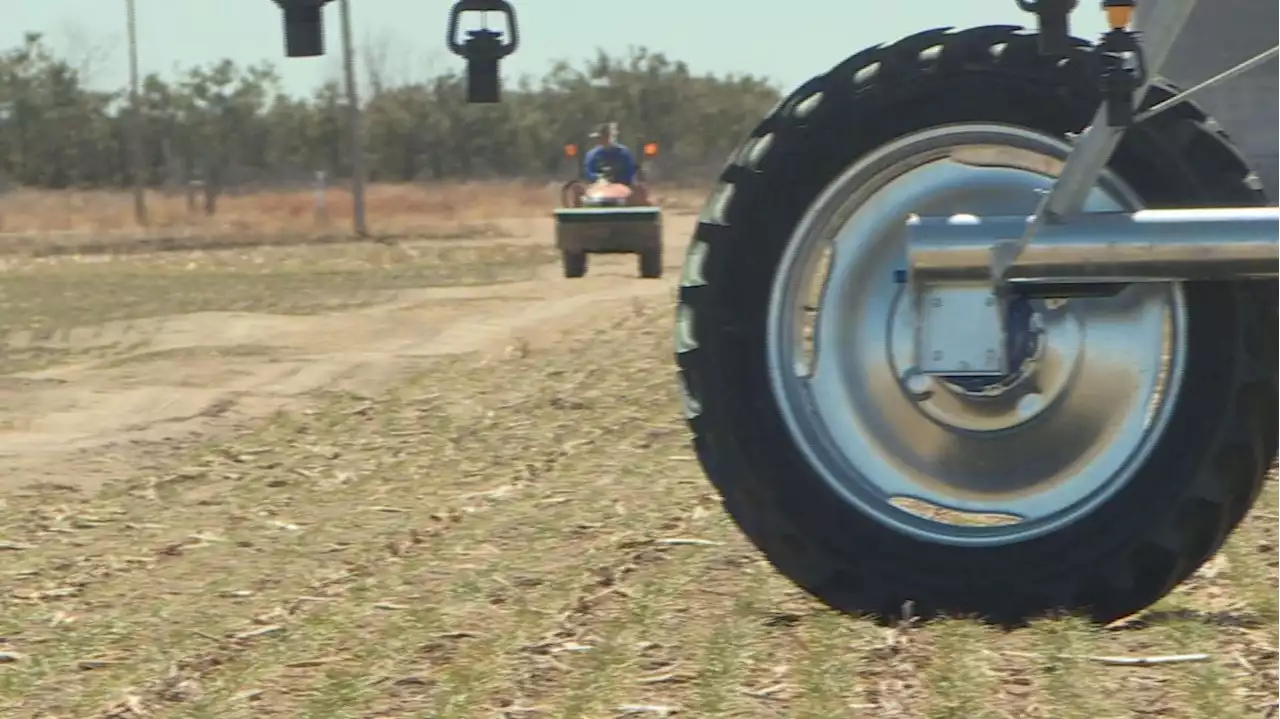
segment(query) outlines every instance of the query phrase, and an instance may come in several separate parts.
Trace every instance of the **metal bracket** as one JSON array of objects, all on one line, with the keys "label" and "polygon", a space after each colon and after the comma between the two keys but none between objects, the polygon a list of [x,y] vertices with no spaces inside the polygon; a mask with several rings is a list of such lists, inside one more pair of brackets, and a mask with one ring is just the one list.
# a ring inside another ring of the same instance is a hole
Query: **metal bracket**
[{"label": "metal bracket", "polygon": [[1037,15],[1039,35],[1040,54],[1052,56],[1066,54],[1071,48],[1069,17],[1078,5],[1078,0],[1016,0],[1019,9]]},{"label": "metal bracket", "polygon": [[[517,18],[514,8],[508,0],[460,0],[451,8],[447,32],[447,45],[451,52],[465,59],[467,63],[467,103],[500,103],[499,61],[516,51],[519,46],[519,34]],[[491,11],[505,18],[509,37],[504,41],[502,32],[484,28],[467,32],[465,42],[459,40],[458,33],[461,16],[465,13],[479,13],[483,16]]]},{"label": "metal bracket", "polygon": [[514,8],[508,0],[459,0],[451,9],[447,29],[447,46],[453,54],[467,58],[467,49],[464,43],[458,42],[458,33],[461,16],[465,13],[485,13],[492,12],[504,16],[509,26],[510,38],[500,49],[500,57],[507,57],[519,48],[519,32]]},{"label": "metal bracket", "polygon": [[283,13],[286,56],[292,58],[321,56],[325,54],[322,9],[333,0],[273,0]]},{"label": "metal bracket", "polygon": [[1009,372],[1003,303],[986,281],[942,286],[927,286],[916,292],[916,364],[922,374],[960,376],[1003,376]]},{"label": "metal bracket", "polygon": [[[1096,113],[1091,125],[1079,136],[1056,182],[1035,213],[1035,218],[1021,238],[997,245],[992,254],[991,273],[993,281],[1002,282],[1010,268],[1039,231],[1047,224],[1061,223],[1080,212],[1088,195],[1121,139],[1124,129],[1108,127],[1108,109],[1105,103]],[[1133,29],[1141,33],[1141,46],[1146,68],[1144,81],[1134,94],[1134,108],[1140,106],[1151,83],[1159,74],[1170,54],[1177,39],[1199,0],[1147,0],[1138,3]]]}]

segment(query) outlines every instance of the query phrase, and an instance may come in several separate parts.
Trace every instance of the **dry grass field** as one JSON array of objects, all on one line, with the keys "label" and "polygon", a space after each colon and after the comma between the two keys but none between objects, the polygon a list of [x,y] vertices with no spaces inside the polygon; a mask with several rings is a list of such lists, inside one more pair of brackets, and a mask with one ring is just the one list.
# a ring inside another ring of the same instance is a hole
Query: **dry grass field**
[{"label": "dry grass field", "polygon": [[[220,196],[215,214],[207,217],[201,209],[190,212],[185,195],[150,191],[145,194],[150,226],[142,231],[136,225],[132,193],[113,191],[54,192],[24,189],[0,194],[0,254],[19,252],[62,253],[224,247],[257,244],[314,244],[318,241],[342,241],[351,235],[353,203],[347,186],[331,187],[324,194],[323,215],[317,215],[317,192],[307,189]],[[552,183],[504,181],[438,184],[373,184],[366,191],[367,226],[372,237],[387,239],[499,238],[511,232],[500,220],[547,217],[559,198],[559,185]],[[658,185],[654,190],[658,202],[673,212],[696,212],[704,192],[686,187]]]},{"label": "dry grass field", "polygon": [[[694,219],[674,212],[668,220],[667,280],[637,280],[631,257],[600,258],[584,280],[561,279],[550,237],[551,188],[529,188],[505,205],[472,188],[375,188],[370,216],[404,231],[400,243],[251,246],[124,254],[49,253],[38,248],[65,241],[36,232],[3,258],[0,317],[7,341],[0,356],[0,717],[19,719],[250,719],[710,717],[1103,719],[1110,718],[1260,719],[1277,711],[1277,483],[1268,482],[1258,508],[1217,559],[1149,612],[1106,628],[1065,616],[1007,632],[964,618],[886,626],[829,612],[780,578],[728,521],[691,454],[673,376],[671,325],[679,262]],[[0,202],[6,230],[126,230],[130,222],[128,196],[9,196]],[[308,195],[224,199],[225,234],[283,234],[308,220]],[[64,226],[39,206],[68,208]],[[497,229],[486,235],[463,230],[484,222]]]}]

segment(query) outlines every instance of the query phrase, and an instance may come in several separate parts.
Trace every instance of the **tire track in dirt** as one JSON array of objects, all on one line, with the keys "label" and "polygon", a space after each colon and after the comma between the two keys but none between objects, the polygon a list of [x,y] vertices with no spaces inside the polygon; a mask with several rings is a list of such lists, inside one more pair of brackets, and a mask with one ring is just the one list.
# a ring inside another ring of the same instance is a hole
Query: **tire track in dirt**
[{"label": "tire track in dirt", "polygon": [[61,343],[80,348],[128,344],[128,349],[91,361],[69,363],[0,378],[0,490],[42,481],[90,491],[113,478],[109,463],[122,472],[176,440],[187,441],[216,434],[310,401],[318,391],[335,390],[375,393],[424,368],[434,357],[503,350],[516,338],[530,348],[555,342],[560,333],[617,313],[632,299],[671,293],[691,218],[678,218],[668,224],[667,280],[638,280],[632,256],[599,257],[586,279],[562,280],[559,266],[540,267],[535,280],[502,285],[430,288],[399,292],[390,302],[361,309],[311,316],[234,312],[205,312],[80,328],[67,334]]}]

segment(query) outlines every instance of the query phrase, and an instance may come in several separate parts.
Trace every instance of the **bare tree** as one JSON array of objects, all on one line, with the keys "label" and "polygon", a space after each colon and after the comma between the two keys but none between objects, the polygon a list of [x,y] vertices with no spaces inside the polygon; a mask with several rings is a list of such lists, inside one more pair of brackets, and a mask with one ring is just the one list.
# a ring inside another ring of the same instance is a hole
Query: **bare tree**
[{"label": "bare tree", "polygon": [[365,74],[369,97],[378,97],[390,85],[395,86],[396,79],[388,77],[390,60],[393,55],[393,33],[385,28],[375,33],[365,31],[362,43],[361,62]]},{"label": "bare tree", "polygon": [[385,90],[403,86],[424,78],[434,77],[441,72],[443,54],[436,50],[424,50],[418,43],[406,42],[404,36],[389,28],[383,27],[376,31],[365,31],[357,64],[363,69],[370,98],[375,97]]},{"label": "bare tree", "polygon": [[88,86],[96,86],[101,78],[101,68],[111,65],[117,58],[122,42],[120,35],[116,33],[104,34],[96,30],[91,30],[79,22],[68,19],[60,23],[58,31],[60,55],[74,68],[81,81]]}]

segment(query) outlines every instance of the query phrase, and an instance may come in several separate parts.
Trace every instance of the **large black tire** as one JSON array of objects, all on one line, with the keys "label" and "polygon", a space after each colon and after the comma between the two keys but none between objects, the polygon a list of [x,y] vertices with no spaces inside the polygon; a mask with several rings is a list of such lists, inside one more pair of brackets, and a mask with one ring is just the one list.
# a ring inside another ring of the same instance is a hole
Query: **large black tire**
[{"label": "large black tire", "polygon": [[562,251],[562,260],[563,270],[565,278],[580,278],[585,276],[587,269],[587,254],[583,252]]},{"label": "large black tire", "polygon": [[661,278],[663,271],[663,255],[660,243],[657,247],[643,251],[638,254],[638,270],[641,278],[652,279]]},{"label": "large black tire", "polygon": [[[861,52],[800,87],[761,123],[723,171],[690,248],[678,309],[684,335],[677,356],[696,453],[733,519],[781,572],[832,606],[847,611],[893,617],[909,600],[918,614],[979,614],[998,621],[1014,621],[1056,610],[1076,610],[1105,621],[1141,610],[1167,593],[1213,554],[1254,503],[1277,448],[1276,283],[1193,283],[1184,288],[1191,336],[1182,393],[1160,441],[1133,478],[1106,503],[1066,528],[1025,542],[976,549],[936,544],[899,534],[848,504],[817,475],[792,440],[771,389],[766,358],[766,309],[773,277],[790,234],[816,195],[854,161],[890,141],[919,130],[957,122],[997,122],[1065,137],[1086,127],[1099,104],[1094,52],[1083,40],[1065,59],[1039,56],[1036,36],[1015,27],[997,26],[955,31],[939,28]],[[1111,168],[1152,207],[1265,205],[1241,157],[1198,108],[1185,103],[1132,129],[1113,158]],[[1163,85],[1149,94],[1148,105],[1171,96]],[[796,108],[820,92],[818,107]]]}]

